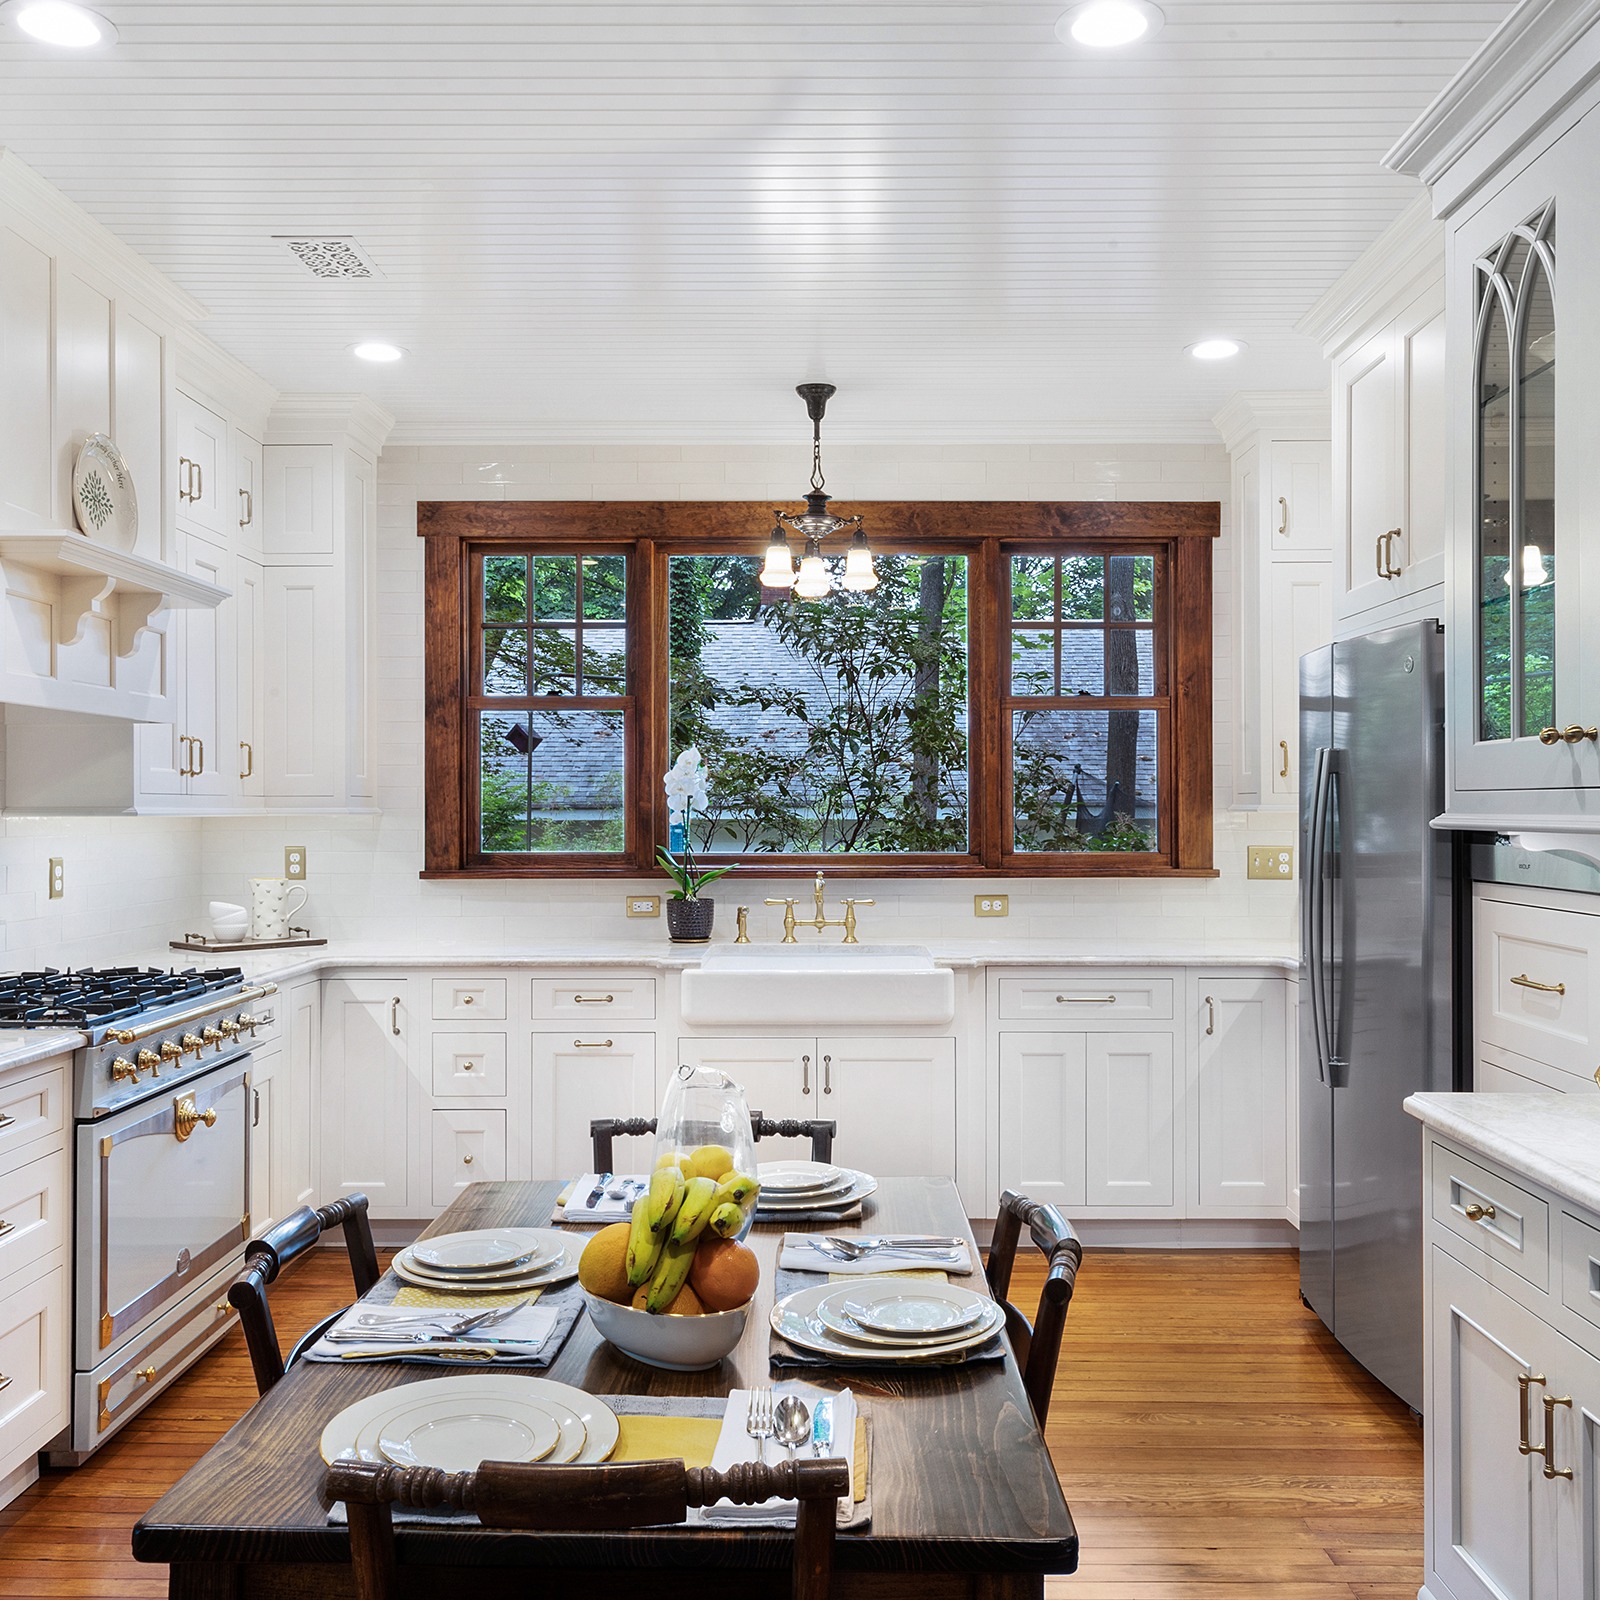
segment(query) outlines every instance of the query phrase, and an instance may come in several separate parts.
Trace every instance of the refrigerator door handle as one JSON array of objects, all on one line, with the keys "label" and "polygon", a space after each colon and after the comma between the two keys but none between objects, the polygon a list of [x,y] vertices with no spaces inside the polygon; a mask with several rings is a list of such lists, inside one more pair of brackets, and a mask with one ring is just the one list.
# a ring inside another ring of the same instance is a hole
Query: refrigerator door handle
[{"label": "refrigerator door handle", "polygon": [[1327,810],[1330,775],[1330,751],[1324,747],[1317,748],[1305,858],[1306,888],[1302,901],[1302,945],[1307,972],[1313,1036],[1319,1080],[1327,1083],[1328,1034],[1326,1008],[1325,960],[1322,935],[1324,926]]},{"label": "refrigerator door handle", "polygon": [[[1348,1055],[1345,1036],[1343,999],[1348,989],[1348,983],[1335,979],[1342,976],[1344,954],[1339,934],[1343,924],[1345,886],[1341,861],[1336,854],[1330,858],[1335,897],[1332,915],[1327,918],[1331,947],[1326,953],[1322,966],[1329,993],[1323,1004],[1329,1081],[1333,1088],[1344,1088],[1347,1083]],[[1329,836],[1336,838],[1342,837],[1342,790],[1339,752],[1330,750],[1324,820]],[[1331,875],[1325,871],[1324,882]]]}]

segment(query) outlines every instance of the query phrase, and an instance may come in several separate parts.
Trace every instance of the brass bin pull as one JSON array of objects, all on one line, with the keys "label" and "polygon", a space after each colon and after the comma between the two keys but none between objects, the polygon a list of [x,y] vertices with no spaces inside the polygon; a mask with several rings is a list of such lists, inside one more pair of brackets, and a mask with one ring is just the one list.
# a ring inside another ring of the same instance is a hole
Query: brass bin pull
[{"label": "brass bin pull", "polygon": [[1289,525],[1289,507],[1286,497],[1278,496],[1278,503],[1280,510],[1280,520],[1277,532],[1279,536],[1287,536]]},{"label": "brass bin pull", "polygon": [[802,1064],[802,1093],[807,1096],[811,1095],[810,1076],[810,1066],[811,1058],[809,1054],[803,1054],[801,1058]]},{"label": "brass bin pull", "polygon": [[597,997],[575,994],[573,998],[575,1004],[614,1004],[614,996],[609,994]]},{"label": "brass bin pull", "polygon": [[190,1096],[183,1096],[174,1102],[174,1133],[178,1142],[186,1142],[198,1126],[203,1125],[209,1128],[216,1126],[218,1114],[215,1107],[210,1107],[203,1113],[198,1110],[194,1099]]},{"label": "brass bin pull", "polygon": [[1205,1032],[1207,1036],[1215,1035],[1216,1011],[1214,998],[1208,995],[1204,998],[1208,1013],[1208,1020]]},{"label": "brass bin pull", "polygon": [[1525,974],[1513,976],[1510,980],[1511,984],[1522,988],[1564,996],[1566,992],[1566,987],[1564,983],[1549,984],[1533,979]]},{"label": "brass bin pull", "polygon": [[1542,1399],[1544,1414],[1544,1442],[1539,1452],[1544,1458],[1543,1477],[1548,1480],[1559,1478],[1571,1480],[1574,1475],[1572,1468],[1558,1468],[1554,1464],[1553,1417],[1556,1406],[1572,1407],[1572,1396],[1553,1397],[1547,1394]]},{"label": "brass bin pull", "polygon": [[574,1039],[573,1046],[577,1049],[610,1049],[614,1047],[612,1039],[607,1039],[601,1042],[585,1041]]},{"label": "brass bin pull", "polygon": [[1543,1375],[1518,1374],[1519,1396],[1519,1415],[1520,1431],[1518,1448],[1521,1455],[1544,1454],[1544,1447],[1533,1445],[1530,1438],[1531,1420],[1530,1386],[1534,1384],[1543,1386],[1547,1383]]},{"label": "brass bin pull", "polygon": [[1289,747],[1286,740],[1279,740],[1279,745],[1282,755],[1282,762],[1278,777],[1288,779],[1290,775],[1289,769],[1290,761]]},{"label": "brass bin pull", "polygon": [[1058,994],[1055,998],[1057,1003],[1076,1004],[1115,1004],[1117,999],[1116,995],[1086,996],[1066,996]]},{"label": "brass bin pull", "polygon": [[1465,1215],[1469,1221],[1476,1222],[1491,1221],[1496,1218],[1496,1207],[1492,1204],[1482,1204],[1475,1202],[1467,1202],[1463,1208]]}]

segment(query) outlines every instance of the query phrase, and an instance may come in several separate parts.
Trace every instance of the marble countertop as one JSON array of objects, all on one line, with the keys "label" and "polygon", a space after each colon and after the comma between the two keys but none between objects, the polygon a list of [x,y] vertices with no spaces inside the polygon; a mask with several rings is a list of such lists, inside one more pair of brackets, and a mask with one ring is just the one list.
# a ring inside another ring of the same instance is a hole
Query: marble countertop
[{"label": "marble countertop", "polygon": [[87,1041],[83,1033],[72,1030],[0,1028],[0,1074],[74,1051]]},{"label": "marble countertop", "polygon": [[1583,1095],[1487,1093],[1418,1093],[1404,1101],[1404,1109],[1435,1132],[1470,1151],[1482,1155],[1593,1212],[1600,1213],[1600,1097]]}]

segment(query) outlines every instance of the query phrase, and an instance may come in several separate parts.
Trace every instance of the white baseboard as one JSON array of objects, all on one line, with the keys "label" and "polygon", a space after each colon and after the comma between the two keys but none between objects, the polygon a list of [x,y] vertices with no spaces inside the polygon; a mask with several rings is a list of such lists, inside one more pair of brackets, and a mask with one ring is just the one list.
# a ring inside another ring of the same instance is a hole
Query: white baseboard
[{"label": "white baseboard", "polygon": [[1119,1219],[1074,1220],[1074,1226],[1087,1249],[1200,1250],[1291,1249],[1298,1247],[1299,1232],[1291,1223],[1278,1219]]},{"label": "white baseboard", "polygon": [[8,1505],[17,1498],[38,1480],[40,1473],[37,1453],[30,1453],[27,1458],[0,1479],[0,1508]]}]

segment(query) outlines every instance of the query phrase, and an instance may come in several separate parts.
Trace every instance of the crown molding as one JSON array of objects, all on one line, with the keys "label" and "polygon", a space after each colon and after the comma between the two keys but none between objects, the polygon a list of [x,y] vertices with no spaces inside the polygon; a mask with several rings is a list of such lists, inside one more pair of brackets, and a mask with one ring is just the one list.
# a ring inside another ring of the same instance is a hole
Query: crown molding
[{"label": "crown molding", "polygon": [[1325,357],[1333,358],[1371,331],[1430,284],[1444,281],[1444,226],[1434,215],[1428,195],[1419,195],[1300,318],[1294,330],[1319,342]]},{"label": "crown molding", "polygon": [[1331,438],[1331,399],[1329,390],[1303,391],[1246,391],[1235,394],[1213,415],[1212,424],[1231,455],[1253,434],[1264,433],[1272,437],[1321,440]]},{"label": "crown molding", "polygon": [[0,206],[30,224],[48,238],[73,253],[115,285],[174,323],[184,324],[203,321],[209,314],[205,307],[26,164],[13,151],[0,146]]},{"label": "crown molding", "polygon": [[266,430],[268,416],[278,397],[276,389],[253,370],[194,328],[179,328],[173,337],[175,379],[182,388],[200,390],[202,397],[210,397],[245,431],[258,437]]},{"label": "crown molding", "polygon": [[364,394],[280,393],[267,421],[266,444],[326,443],[332,436],[376,460],[395,426],[394,416]]},{"label": "crown molding", "polygon": [[1600,0],[1523,0],[1385,155],[1381,163],[1390,170],[1419,177],[1432,191],[1435,214],[1444,217],[1559,120],[1574,120],[1583,108],[1575,103],[1592,90],[1600,71]]}]

